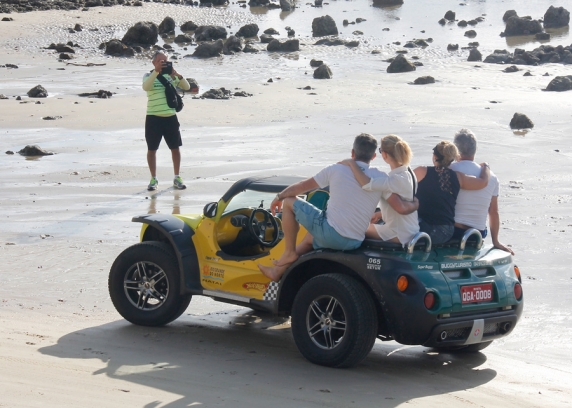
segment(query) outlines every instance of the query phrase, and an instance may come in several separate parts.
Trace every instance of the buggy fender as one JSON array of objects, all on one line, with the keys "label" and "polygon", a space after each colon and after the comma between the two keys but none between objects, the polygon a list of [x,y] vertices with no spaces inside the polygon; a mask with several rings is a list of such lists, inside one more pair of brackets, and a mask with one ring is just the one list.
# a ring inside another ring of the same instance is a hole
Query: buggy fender
[{"label": "buggy fender", "polygon": [[146,224],[161,235],[159,237],[150,235],[150,228],[145,229],[141,241],[161,240],[169,243],[176,255],[180,271],[181,289],[182,293],[201,294],[202,290],[200,283],[200,273],[197,254],[192,241],[194,230],[182,220],[171,215],[151,214],[141,216],[133,217],[131,221]]}]

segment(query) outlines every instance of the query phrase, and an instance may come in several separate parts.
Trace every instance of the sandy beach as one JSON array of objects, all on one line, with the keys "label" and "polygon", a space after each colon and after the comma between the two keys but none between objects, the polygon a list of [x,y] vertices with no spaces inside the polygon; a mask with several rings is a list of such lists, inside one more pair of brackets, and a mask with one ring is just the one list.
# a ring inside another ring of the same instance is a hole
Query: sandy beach
[{"label": "sandy beach", "polygon": [[[503,12],[511,8],[539,19],[553,2],[541,0],[522,2],[444,1],[437,6],[427,1],[407,1],[401,7],[381,9],[364,0],[350,2],[332,1],[319,9],[303,3],[291,13],[238,6],[210,8],[144,3],[142,7],[95,7],[85,11],[37,11],[7,15],[14,21],[0,21],[0,65],[13,64],[19,68],[0,67],[0,112],[0,205],[3,211],[0,238],[0,407],[85,407],[98,406],[161,407],[208,406],[395,407],[400,406],[569,407],[572,400],[572,305],[572,274],[568,265],[572,251],[572,98],[572,92],[543,92],[553,77],[571,74],[571,65],[519,66],[520,72],[504,73],[502,65],[467,61],[469,41],[479,41],[483,57],[497,49],[536,48],[541,44],[530,37],[501,38]],[[137,327],[123,320],[114,309],[107,290],[107,276],[113,260],[124,248],[138,242],[140,224],[131,223],[132,216],[150,213],[200,213],[206,202],[218,200],[232,183],[244,177],[270,174],[312,176],[322,167],[350,156],[352,138],[364,131],[379,137],[392,132],[408,140],[414,152],[413,166],[430,164],[431,149],[439,140],[449,140],[463,126],[474,131],[479,141],[477,161],[487,161],[500,180],[501,241],[511,246],[524,277],[525,315],[510,336],[473,355],[454,355],[378,341],[368,359],[352,370],[337,370],[311,365],[296,351],[288,321],[196,296],[183,316],[164,328]],[[140,80],[153,67],[147,58],[110,58],[97,48],[101,42],[120,37],[137,21],[161,22],[168,15],[181,23],[222,24],[234,33],[244,24],[256,22],[262,30],[273,26],[286,39],[285,26],[291,26],[302,44],[299,53],[266,53],[264,44],[254,43],[262,52],[207,59],[186,58],[193,50],[174,45],[177,71],[198,81],[201,92],[220,87],[248,92],[252,97],[212,100],[184,96],[185,107],[179,115],[183,139],[182,174],[188,189],[173,191],[170,153],[163,143],[158,153],[159,190],[148,193],[149,172],[145,160],[144,124],[146,99]],[[334,17],[343,39],[360,39],[358,48],[317,46],[311,32],[312,18],[328,14]],[[393,42],[433,37],[430,47],[410,49],[406,58],[417,56],[424,65],[409,73],[387,74],[387,60],[404,48]],[[484,16],[474,40],[463,36],[465,29],[437,24],[447,10],[455,10],[460,20]],[[52,43],[75,41],[81,46],[71,61],[58,61],[56,52],[44,49]],[[331,80],[313,80],[310,59],[323,59],[334,72]],[[531,131],[512,131],[508,125],[515,112],[525,113],[535,124]],[[16,152],[35,143],[55,155],[30,158]],[[572,39],[567,28],[555,31],[549,45],[571,45]],[[40,83],[50,92],[48,98],[28,98],[26,92]],[[77,95],[102,89],[115,93],[108,99],[85,98]],[[424,74],[434,76],[436,83],[424,86],[409,84]],[[341,21],[360,17],[367,21],[345,27]],[[84,28],[82,32],[68,33],[78,21]],[[460,44],[459,52],[446,51],[449,43]]]}]

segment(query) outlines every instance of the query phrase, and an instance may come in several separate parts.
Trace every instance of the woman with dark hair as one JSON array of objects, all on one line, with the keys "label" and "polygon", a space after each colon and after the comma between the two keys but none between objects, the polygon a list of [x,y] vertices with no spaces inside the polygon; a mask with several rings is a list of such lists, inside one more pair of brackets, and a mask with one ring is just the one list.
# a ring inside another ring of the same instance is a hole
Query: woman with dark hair
[{"label": "woman with dark hair", "polygon": [[454,221],[456,200],[460,189],[471,190],[479,190],[487,186],[489,180],[490,172],[488,164],[483,163],[479,178],[451,170],[449,166],[458,156],[458,149],[452,142],[442,141],[433,148],[433,166],[421,166],[414,169],[418,184],[417,197],[419,201],[419,207],[418,211],[420,231],[425,232],[430,236],[433,244],[440,244],[450,240],[454,232]]}]

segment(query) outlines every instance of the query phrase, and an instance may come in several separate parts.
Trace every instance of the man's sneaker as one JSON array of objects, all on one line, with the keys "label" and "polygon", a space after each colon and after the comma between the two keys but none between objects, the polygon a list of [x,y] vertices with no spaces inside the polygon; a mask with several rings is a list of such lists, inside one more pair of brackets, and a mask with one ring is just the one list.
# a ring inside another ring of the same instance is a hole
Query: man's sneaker
[{"label": "man's sneaker", "polygon": [[150,182],[148,186],[148,191],[152,191],[157,190],[158,184],[158,180],[154,177],[152,177]]},{"label": "man's sneaker", "polygon": [[176,177],[175,177],[173,181],[173,184],[176,189],[186,189],[186,186],[180,176]]}]

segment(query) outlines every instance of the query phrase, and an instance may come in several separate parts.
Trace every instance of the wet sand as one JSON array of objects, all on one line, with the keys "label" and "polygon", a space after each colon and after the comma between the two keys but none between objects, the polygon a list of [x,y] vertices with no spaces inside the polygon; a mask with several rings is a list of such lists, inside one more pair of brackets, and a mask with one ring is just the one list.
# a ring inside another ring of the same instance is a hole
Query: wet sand
[{"label": "wet sand", "polygon": [[[542,92],[554,75],[570,75],[570,66],[549,64],[506,75],[499,65],[465,62],[469,51],[446,52],[446,44],[478,41],[484,57],[497,48],[536,48],[540,43],[521,38],[508,40],[499,37],[504,9],[516,8],[519,14],[541,17],[550,2],[536,1],[524,7],[515,3],[467,2],[466,7],[450,0],[439,6],[415,7],[409,2],[395,9],[373,9],[367,2],[333,2],[319,10],[305,5],[287,15],[278,10],[204,9],[144,3],[143,7],[94,8],[87,12],[37,12],[10,15],[15,21],[1,23],[0,64],[17,64],[19,69],[0,68],[0,92],[10,97],[0,101],[0,203],[3,218],[0,233],[0,346],[2,406],[108,406],[175,407],[199,404],[210,406],[401,406],[524,406],[561,407],[572,401],[571,314],[572,275],[568,267],[571,245],[572,104],[569,93]],[[413,165],[429,164],[431,148],[441,139],[450,139],[461,126],[474,130],[479,140],[478,160],[487,161],[501,181],[501,241],[512,246],[524,277],[525,315],[511,336],[472,356],[437,354],[428,349],[378,342],[364,363],[352,370],[331,370],[309,364],[296,351],[287,322],[196,296],[184,316],[165,328],[142,328],[129,325],[115,312],[107,294],[107,273],[117,253],[138,240],[139,228],[130,217],[151,212],[199,213],[206,202],[217,200],[235,180],[248,176],[270,174],[313,175],[319,168],[348,156],[354,135],[367,131],[377,137],[394,132],[408,140],[415,153]],[[148,181],[143,126],[146,97],[140,86],[143,73],[152,68],[147,60],[107,58],[96,47],[102,41],[121,36],[130,24],[144,19],[158,23],[168,14],[181,22],[226,23],[234,33],[243,24],[256,21],[261,28],[293,26],[305,46],[292,55],[238,55],[206,60],[179,58],[176,67],[183,75],[198,79],[202,92],[212,87],[239,88],[255,96],[221,101],[185,98],[185,108],[179,116],[183,137],[182,175],[189,187],[184,192],[171,189],[170,155],[164,144],[158,152],[159,190],[151,195],[145,188]],[[361,30],[368,41],[356,49],[312,46],[311,18],[326,14],[334,16],[344,39],[354,38],[351,32]],[[415,72],[389,75],[384,61],[401,48],[391,42],[434,37],[429,48],[409,51],[425,64]],[[86,28],[73,39],[84,47],[72,62],[106,64],[89,67],[66,65],[42,47],[72,39],[67,30],[78,21]],[[474,40],[462,36],[466,29],[436,24],[449,8],[466,20],[487,13]],[[507,125],[515,112],[526,113],[536,125],[530,132],[512,132]],[[35,159],[3,153],[17,150],[34,143],[57,154]],[[324,59],[335,73],[332,80],[313,80],[310,59]],[[39,83],[51,94],[38,105],[24,94]],[[117,93],[109,100],[81,98],[76,94],[103,89]],[[432,75],[438,82],[425,86],[409,85],[417,76]],[[563,29],[550,44],[571,44],[572,38]],[[365,22],[343,28],[342,19],[367,18]],[[49,115],[63,117],[53,121],[41,120]],[[527,70],[535,76],[521,76]]]}]

